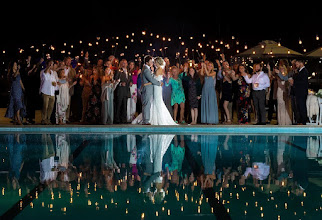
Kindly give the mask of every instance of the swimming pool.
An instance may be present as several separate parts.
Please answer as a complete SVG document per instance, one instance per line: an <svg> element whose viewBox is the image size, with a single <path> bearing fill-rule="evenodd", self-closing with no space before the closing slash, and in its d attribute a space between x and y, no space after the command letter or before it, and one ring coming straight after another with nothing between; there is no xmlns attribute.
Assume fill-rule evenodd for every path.
<svg viewBox="0 0 322 220"><path fill-rule="evenodd" d="M133 219L175 219L179 217L186 219L200 218L205 219L290 219L316 219L322 216L322 135L318 133L303 134L282 132L273 135L267 131L262 134L235 134L227 128L225 134L211 134L199 132L192 134L188 131L174 132L168 128L154 133L137 130L133 133L124 134L126 128L117 127L109 132L91 133L96 129L89 131L70 130L66 134L62 126L59 131L27 130L23 133L15 130L2 131L0 135L0 186L1 190L0 201L0 216L21 219L37 218L42 219L84 219L88 218Z"/></svg>

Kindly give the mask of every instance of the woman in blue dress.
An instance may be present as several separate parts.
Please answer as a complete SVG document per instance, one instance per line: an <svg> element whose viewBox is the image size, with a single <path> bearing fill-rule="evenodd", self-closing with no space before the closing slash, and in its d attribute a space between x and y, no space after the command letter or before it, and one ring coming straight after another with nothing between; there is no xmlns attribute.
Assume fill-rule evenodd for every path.
<svg viewBox="0 0 322 220"><path fill-rule="evenodd" d="M10 93L10 101L6 112L5 117L13 119L13 120L15 124L22 125L21 119L26 115L25 106L23 100L23 92L25 89L23 84L21 80L20 71L19 73L20 66L16 63L18 62L14 62L10 65L8 73L8 76L10 76L12 83Z"/></svg>
<svg viewBox="0 0 322 220"><path fill-rule="evenodd" d="M201 64L201 70L200 75L205 76L201 99L201 123L206 124L217 124L219 123L218 114L218 110L216 93L215 89L216 79L216 73L214 70L214 64L210 61L207 65L204 63Z"/></svg>

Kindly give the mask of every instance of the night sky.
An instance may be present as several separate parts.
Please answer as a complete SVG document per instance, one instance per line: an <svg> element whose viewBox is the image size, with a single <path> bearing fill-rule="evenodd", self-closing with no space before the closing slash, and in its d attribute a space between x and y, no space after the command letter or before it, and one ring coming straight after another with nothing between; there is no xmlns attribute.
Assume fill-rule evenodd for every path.
<svg viewBox="0 0 322 220"><path fill-rule="evenodd" d="M11 50L15 48L29 46L35 43L57 43L92 39L98 36L108 36L129 33L140 30L174 36L191 36L205 34L210 38L227 40L233 35L250 46L254 46L260 41L268 39L279 41L284 45L301 52L298 43L300 37L303 42L302 47L306 47L308 51L321 44L315 41L315 36L322 34L322 15L319 11L319 6L305 5L294 1L292 5L268 4L259 3L248 5L227 0L224 4L210 4L205 1L188 2L177 4L158 1L151 1L146 4L126 1L102 2L94 1L71 3L67 1L55 1L47 5L40 3L32 3L25 1L21 3L10 3L1 9L0 15L2 32L2 39L0 43L0 50Z"/></svg>

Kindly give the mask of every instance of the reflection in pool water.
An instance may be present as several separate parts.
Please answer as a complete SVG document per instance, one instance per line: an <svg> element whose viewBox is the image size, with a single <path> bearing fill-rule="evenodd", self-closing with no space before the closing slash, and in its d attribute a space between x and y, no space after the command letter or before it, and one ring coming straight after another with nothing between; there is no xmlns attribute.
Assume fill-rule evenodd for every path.
<svg viewBox="0 0 322 220"><path fill-rule="evenodd" d="M155 134L136 135L106 134L16 134L0 134L0 153L1 157L0 170L0 215L4 218L63 218L70 219L97 218L144 219L165 218L172 219L180 217L189 218L220 219L315 219L322 215L322 176L321 165L322 161L321 136L300 136L280 135L272 136L250 135L177 135Z"/></svg>

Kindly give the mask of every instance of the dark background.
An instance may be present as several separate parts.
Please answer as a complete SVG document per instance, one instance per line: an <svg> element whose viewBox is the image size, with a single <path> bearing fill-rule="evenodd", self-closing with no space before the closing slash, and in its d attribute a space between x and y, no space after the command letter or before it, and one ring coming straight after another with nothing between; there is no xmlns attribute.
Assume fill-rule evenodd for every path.
<svg viewBox="0 0 322 220"><path fill-rule="evenodd" d="M316 46L315 36L321 32L322 13L320 13L318 5L293 2L292 4L284 5L270 1L270 3L260 2L248 4L233 1L211 4L205 1L183 2L176 4L172 2L151 1L146 3L142 3L123 1L89 1L85 2L57 1L32 3L26 1L22 2L6 2L1 9L0 17L1 23L1 33L0 49L10 50L43 42L58 43L69 41L92 39L98 36L109 36L115 33L121 34L139 30L147 30L152 32L178 36L192 36L203 33L210 37L221 39L231 38L232 35L251 46L256 45L259 41L269 39L279 41L284 45L296 50L305 47L309 50ZM300 37L303 41L303 45L299 48L298 41Z"/></svg>
<svg viewBox="0 0 322 220"><path fill-rule="evenodd" d="M154 56L168 56L173 64L174 59L180 62L175 56L177 51L184 53L185 48L190 48L189 57L198 61L201 57L195 52L191 52L193 48L206 53L209 60L219 57L219 53L223 52L228 56L235 55L237 49L243 52L245 44L250 48L263 40L274 40L291 49L304 53L303 49L310 51L321 45L322 37L322 16L318 2L305 4L306 2L292 2L288 4L270 1L258 1L250 3L244 3L247 1L211 1L178 2L154 1L145 2L139 1L99 1L93 0L85 1L22 1L1 2L0 9L0 94L1 100L7 100L10 87L6 80L6 70L10 61L17 59L23 60L27 55L31 55L35 61L49 53L55 60L64 58L68 53L61 54L61 50L70 51L72 57L79 55L81 50L90 51L90 59L95 63L97 58L105 58L112 53L118 56L124 51L124 58L133 59L136 53L147 53L147 49L155 48ZM204 47L200 50L197 46L198 42L214 44L214 40L223 41L233 46L227 51L223 45L214 45L221 48L220 52ZM160 36L171 37L172 42L164 42L154 37L148 37L151 32ZM319 72L321 68L321 62L315 61L309 68L310 72ZM131 44L125 39L125 34L135 33L135 43ZM113 37L120 36L118 49L110 47L117 42ZM101 37L99 46L95 46L96 37ZM185 45L181 46L178 36L182 36ZM158 49L168 47L167 51L162 54ZM55 45L55 51L50 50L50 45ZM24 49L23 54L19 54L19 47ZM143 30L147 31L147 36L140 34ZM104 42L105 37L110 39L109 43ZM1 101L2 106L6 105L7 101ZM89 42L93 43L93 47L88 47ZM321 83L317 81L316 85L320 88ZM304 43L299 46L299 38ZM236 40L232 41L231 36L235 36ZM144 39L144 43L140 43L140 39ZM129 46L125 53L124 47ZM78 44L81 39L84 44ZM240 45L235 44L238 39ZM31 45L36 47L30 50ZM321 38L318 42L316 36ZM40 51L35 53L37 47ZM107 50L103 55L102 50ZM75 45L73 49L69 46ZM193 36L193 40L188 39ZM66 48L62 45L66 43ZM206 38L201 37L205 34ZM149 46L151 42L153 46Z"/></svg>

